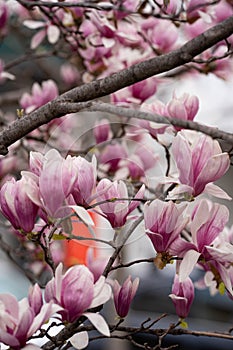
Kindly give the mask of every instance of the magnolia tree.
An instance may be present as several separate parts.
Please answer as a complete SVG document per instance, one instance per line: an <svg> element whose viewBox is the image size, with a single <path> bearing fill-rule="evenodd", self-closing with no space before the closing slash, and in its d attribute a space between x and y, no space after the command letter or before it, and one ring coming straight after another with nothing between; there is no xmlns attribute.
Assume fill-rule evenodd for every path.
<svg viewBox="0 0 233 350"><path fill-rule="evenodd" d="M19 301L12 294L0 293L0 342L12 350L25 349L32 350L40 348L36 340L40 339L42 349L84 349L94 340L105 338L126 339L135 346L146 349L164 349L163 340L167 334L190 334L232 339L230 332L209 333L184 329L197 287L210 288L210 294L218 293L233 297L233 232L230 226L228 208L217 199L231 200L230 196L214 183L226 173L229 167L233 141L233 134L193 121L199 109L199 98L185 92L169 96L161 93L172 80L194 79L199 75L215 74L220 80L232 76L233 9L232 0L211 1L195 0L114 0L110 1L52 0L0 0L0 24L1 46L0 76L1 90L0 173L1 247L26 275L32 284L27 297ZM139 287L139 277L131 277L129 267L137 267L143 263L144 271L153 264L163 272L172 263L173 281L169 296L177 316L177 322L162 330L157 324L161 317L135 325L126 322L131 303ZM79 241L88 248L85 264L65 263L64 253L66 241ZM135 245L142 236L151 248L149 252L141 246L142 258L127 259L127 247L134 236ZM154 345L139 343L134 336L140 333L153 335ZM202 279L193 283L192 272L197 268L202 271ZM109 305L114 305L117 319L109 321ZM90 235L81 235L84 226ZM13 52L6 53L8 47L14 47Z"/></svg>

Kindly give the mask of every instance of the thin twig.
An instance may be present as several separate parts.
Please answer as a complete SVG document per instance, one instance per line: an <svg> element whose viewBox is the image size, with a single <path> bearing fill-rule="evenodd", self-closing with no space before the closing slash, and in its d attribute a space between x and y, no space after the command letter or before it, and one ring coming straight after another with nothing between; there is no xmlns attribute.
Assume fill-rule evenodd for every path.
<svg viewBox="0 0 233 350"><path fill-rule="evenodd" d="M110 257L108 262L103 273L103 276L107 277L108 274L111 270L113 264L116 259L121 251L124 245L127 241L128 239L134 231L142 221L143 219L143 215L142 215L134 222L124 237L121 243L118 247L116 247L111 257Z"/></svg>
<svg viewBox="0 0 233 350"><path fill-rule="evenodd" d="M146 258L148 259L144 258L146 259L140 259L123 264L124 263L120 264L116 265L118 266L112 266L111 271L116 270L120 268L130 267L130 266L141 263L149 263L154 262L154 259L156 258Z"/></svg>

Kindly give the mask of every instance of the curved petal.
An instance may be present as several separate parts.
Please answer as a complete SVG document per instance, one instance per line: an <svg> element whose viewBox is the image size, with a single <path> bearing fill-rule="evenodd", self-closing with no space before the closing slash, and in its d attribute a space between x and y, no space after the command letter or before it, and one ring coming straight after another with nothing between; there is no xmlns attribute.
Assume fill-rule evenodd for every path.
<svg viewBox="0 0 233 350"><path fill-rule="evenodd" d="M27 333L28 338L29 337L35 333L45 322L49 320L50 317L59 311L63 310L63 308L61 306L54 304L51 302L47 304L45 304L43 305L40 312L34 319Z"/></svg>
<svg viewBox="0 0 233 350"><path fill-rule="evenodd" d="M57 42L59 38L60 34L60 31L58 27L54 25L49 25L48 29L47 30L47 35L49 43L53 44Z"/></svg>
<svg viewBox="0 0 233 350"><path fill-rule="evenodd" d="M228 169L230 165L230 161L229 156L227 153L221 153L212 157L207 161L205 165L199 173L198 177L196 179L194 186L196 195L200 194L204 189L205 185L210 182L213 182L217 180L225 174Z"/></svg>
<svg viewBox="0 0 233 350"><path fill-rule="evenodd" d="M138 192L136 194L134 198L134 201L131 202L129 206L129 213L133 211L140 203L140 201L135 201L135 199L142 199L144 197L145 189L145 185L143 184L140 188Z"/></svg>
<svg viewBox="0 0 233 350"><path fill-rule="evenodd" d="M196 264L201 254L198 252L194 250L189 250L184 256L184 257L180 264L179 271L179 282L184 282L188 276L189 276Z"/></svg>
<svg viewBox="0 0 233 350"><path fill-rule="evenodd" d="M233 199L231 198L223 189L216 185L212 183L208 183L205 187L204 192L206 194L217 197L218 198L229 200Z"/></svg>
<svg viewBox="0 0 233 350"><path fill-rule="evenodd" d="M88 333L85 331L77 333L76 334L72 336L69 340L73 347L77 349L83 349L87 347L89 342Z"/></svg>
<svg viewBox="0 0 233 350"><path fill-rule="evenodd" d="M172 153L178 169L179 173L179 178L182 184L189 185L189 186L193 187L193 180L194 182L193 175L192 154L191 148L188 142L183 136L181 133L178 133L176 137L174 139L172 145Z"/></svg>
<svg viewBox="0 0 233 350"><path fill-rule="evenodd" d="M14 336L6 332L2 329L0 329L0 339L1 343L3 343L13 348L16 348L20 346L20 344L17 338Z"/></svg>
<svg viewBox="0 0 233 350"><path fill-rule="evenodd" d="M104 283L104 284L97 292L97 288L95 284L94 291L95 295L92 302L90 306L90 308L93 308L102 304L106 303L110 298L112 294L111 286L106 283ZM100 277L101 278L104 276ZM97 282L98 284L98 281Z"/></svg>
<svg viewBox="0 0 233 350"><path fill-rule="evenodd" d="M23 26L24 25L29 28L32 29L36 29L41 28L45 26L45 22L41 21L28 20L24 20L23 22Z"/></svg>
<svg viewBox="0 0 233 350"><path fill-rule="evenodd" d="M37 48L43 40L45 38L46 34L46 33L45 29L43 29L41 30L35 34L32 38L30 46L32 50Z"/></svg>
<svg viewBox="0 0 233 350"><path fill-rule="evenodd" d="M60 262L56 269L55 274L55 290L54 290L56 298L60 303L61 300L61 294L62 284L62 280L63 264L61 263Z"/></svg>
<svg viewBox="0 0 233 350"><path fill-rule="evenodd" d="M39 350L42 348L34 344L29 344L31 343L27 344L24 348L23 346L22 350Z"/></svg>
<svg viewBox="0 0 233 350"><path fill-rule="evenodd" d="M70 206L76 213L78 216L86 225L91 226L95 226L95 225L88 211L84 208L80 206L76 205L72 206Z"/></svg>
<svg viewBox="0 0 233 350"><path fill-rule="evenodd" d="M110 333L108 325L105 320L100 314L96 313L91 313L87 312L87 313L82 314L89 319L89 320L100 333L108 337L110 336Z"/></svg>

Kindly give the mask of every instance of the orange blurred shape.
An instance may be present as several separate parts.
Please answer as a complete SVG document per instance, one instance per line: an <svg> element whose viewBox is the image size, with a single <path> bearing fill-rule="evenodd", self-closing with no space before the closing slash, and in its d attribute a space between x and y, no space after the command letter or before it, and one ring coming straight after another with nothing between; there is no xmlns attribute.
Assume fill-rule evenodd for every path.
<svg viewBox="0 0 233 350"><path fill-rule="evenodd" d="M71 240L67 240L66 239L64 248L65 250L65 256L64 263L66 267L69 267L78 264L86 264L86 261L87 251L90 246L93 248L95 257L97 254L97 250L95 241L91 240L77 240L73 239ZM72 222L73 231L73 235L75 235L87 238L89 237L93 237L89 231L86 225L76 219L75 218ZM94 223L95 223L95 227L92 227L96 234L97 220L97 214L90 212L89 213L90 215Z"/></svg>

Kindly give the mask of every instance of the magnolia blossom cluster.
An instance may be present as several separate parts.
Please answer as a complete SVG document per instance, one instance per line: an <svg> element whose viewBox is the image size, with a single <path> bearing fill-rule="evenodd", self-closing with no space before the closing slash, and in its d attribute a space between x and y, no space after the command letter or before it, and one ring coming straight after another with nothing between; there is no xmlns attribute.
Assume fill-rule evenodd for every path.
<svg viewBox="0 0 233 350"><path fill-rule="evenodd" d="M100 203L99 207L103 216L109 220L113 227L119 227L125 224L128 214L134 210L140 203L134 200L129 205L127 188L124 182L118 181L113 182L107 179L102 179L97 186L96 181L96 161L94 157L92 162L88 162L85 158L68 156L65 160L56 150L52 149L44 155L37 152L32 152L30 156L30 164L29 171L23 171L21 179L16 181L14 178L5 182L0 191L0 203L1 211L11 223L14 228L24 233L28 233L34 230L34 226L39 216L45 223L52 224L56 219L65 217L75 210L79 217L83 218L83 212L84 208L91 208L91 204L93 200L104 201L108 199L110 203ZM142 186L135 196L135 199L142 199L144 194L144 187Z"/></svg>
<svg viewBox="0 0 233 350"><path fill-rule="evenodd" d="M197 263L205 272L210 280L210 273L217 289L223 284L228 292L232 296L232 259L230 238L226 241L219 238L228 220L228 209L223 205L213 203L206 199L198 199L199 195L205 192L228 198L227 195L211 182L220 178L227 170L229 166L229 156L222 152L217 142L206 136L193 132L189 136L183 131L179 131L173 139L171 150L177 169L177 174L169 178L169 182L176 186L174 190L167 190L168 196L166 202L158 199L148 201L143 205L147 195L143 184L131 199L124 180L112 181L106 178L97 181L96 158L89 162L85 158L68 156L64 158L54 148L43 155L38 152L31 152L30 159L29 171L23 171L21 179L17 180L12 179L4 183L0 191L0 201L1 211L10 222L14 228L24 234L32 232L38 232L37 224L38 218L42 219L45 225L54 225L57 219L63 219L74 211L82 222L88 225L93 223L87 213L93 206L111 224L112 228L119 230L130 218L135 217L134 211L140 206L144 213L145 231L156 252L155 265L161 269L173 260L177 260L177 273L171 299L176 304L175 290L181 294L176 297L185 298L186 284L191 291L189 276ZM119 300L123 303L119 283L114 283L115 302L116 308L120 317L124 317L128 312L129 301L134 295L138 285L138 281L133 283L128 279L123 286L123 290L129 289L126 306L120 305ZM60 277L50 282L46 288L45 297L46 302L53 299L66 310L65 299L61 299L55 292L55 284L61 277L61 268L59 268ZM71 322L81 315L73 309L74 315L67 316L64 310L61 317ZM178 315L183 318L188 315L189 308ZM96 139L98 134L103 125L95 129ZM103 265L95 281L99 278L104 269ZM190 200L195 200L195 205L191 208ZM104 138L108 137L109 129L106 130ZM186 203L179 203L181 197ZM169 197L173 198L172 202Z"/></svg>
<svg viewBox="0 0 233 350"><path fill-rule="evenodd" d="M105 172L113 175L117 178L129 178L134 181L141 180L145 181L148 171L154 167L155 167L159 159L159 155L150 147L146 143L142 136L133 141L133 150L127 146L127 141L132 143L129 135L126 135L126 143L119 140L116 140L110 143L109 142L113 137L110 123L107 119L103 119L96 123L93 130L93 134L97 145L95 154L98 160L100 169ZM99 146L100 152L98 149Z"/></svg>
<svg viewBox="0 0 233 350"><path fill-rule="evenodd" d="M37 284L32 288L30 289L28 297L18 301L13 295L7 294L0 294L0 331L0 341L11 348L17 350L22 349L26 349L30 350L39 349L39 347L32 345L26 345L31 336L52 316L62 308L60 306L52 302L44 303L42 297L42 292Z"/></svg>
<svg viewBox="0 0 233 350"><path fill-rule="evenodd" d="M218 142L205 135L199 135L193 132L182 131L177 134L172 143L171 150L177 167L179 180L177 188L169 192L170 199L184 195L188 198L195 197L204 192L215 196L230 199L228 195L222 190L220 188L213 184L213 182L221 178L226 172L230 166L229 157L226 152L223 153Z"/></svg>
<svg viewBox="0 0 233 350"><path fill-rule="evenodd" d="M119 173L119 177L129 177L134 180L145 178L146 172L150 169L154 167L158 159L158 155L154 153L153 149L149 147L143 137L143 133L149 133L152 137L156 139L158 135L164 134L170 127L164 124L158 124L144 120L138 121L135 120L133 125L129 124L129 131L126 136L126 140L135 137L138 139L134 148L133 152L128 149L127 142L116 141L108 143L113 137L113 133L109 121L104 119L94 125L93 135L97 144L101 147L101 151L95 153L103 171L114 174ZM199 105L198 97L185 94L179 97L174 94L173 98L166 105L158 100L152 103L142 103L141 110L167 117L188 120L193 120L198 111ZM27 93L23 94L19 102L25 113L29 113L34 110L52 100L58 96L58 88L56 84L53 80L42 81L41 87L38 83L33 83L31 94ZM63 117L52 121L42 128L48 135L52 134L51 141L58 133L57 141L60 145L62 137L62 132L69 132L73 126L73 122ZM33 131L30 135L37 136L41 134L37 131ZM103 148L101 144L107 142L107 145ZM139 90L145 91L143 85ZM54 132L56 126L58 130Z"/></svg>
<svg viewBox="0 0 233 350"><path fill-rule="evenodd" d="M166 104L165 104L158 100L154 102L150 103L143 103L140 108L143 111L150 112L150 113L172 118L175 118L185 120L193 120L197 113L199 108L199 101L196 95L190 95L186 93L179 97L178 98L174 92L173 98ZM144 120L139 122L139 126L145 128L149 132L152 137L157 138L157 134L163 134L169 126L166 124L158 124ZM176 131L181 129L176 127Z"/></svg>
<svg viewBox="0 0 233 350"><path fill-rule="evenodd" d="M56 219L65 217L70 214L74 205L79 216L81 213L77 208L82 207L89 210L94 200L100 202L99 206L101 214L109 221L114 228L123 226L126 222L128 215L136 209L144 197L145 190L144 185L133 196L133 200L128 200L128 189L123 181L103 179L97 183L97 171L95 158L90 162L81 156L75 157L68 156L64 158L54 148L43 155L38 152L31 152L29 171L23 171L21 179L17 180L13 178L5 182L0 191L0 205L2 213L6 216L16 230L26 233L32 232L38 216L48 223L53 223ZM213 182L222 177L229 167L229 158L227 153L222 153L218 143L207 136L203 136L196 133L187 136L185 132L180 131L173 140L171 149L179 173L168 180L176 185L175 189L168 191L168 199L178 199L185 198L190 200L205 192L218 196L228 198L226 193L219 189ZM178 220L175 225L180 225ZM151 217L151 213L145 216ZM110 162L115 160L110 158Z"/></svg>
<svg viewBox="0 0 233 350"><path fill-rule="evenodd" d="M23 349L32 350L40 349L31 338L51 317L56 318L61 321L71 323L80 319L90 321L96 329L106 337L110 336L110 330L105 320L101 314L94 312L94 308L105 304L111 297L113 292L117 314L121 317L125 317L128 313L129 307L138 287L139 280L135 279L132 283L130 276L124 283L122 288L117 281L112 281L112 288L105 278L102 276L94 283L94 277L90 270L84 265L77 265L70 268L63 275L63 267L60 263L55 271L55 275L46 286L44 293L44 298L42 298L42 292L37 284L29 290L28 297L19 301L13 296L9 294L0 294L0 342L15 350ZM69 340L74 347L78 349L84 349L88 344L88 335L86 331L80 331L77 328L77 333L72 336Z"/></svg>
<svg viewBox="0 0 233 350"><path fill-rule="evenodd" d="M114 138L113 127L121 126L120 122L111 124L108 119L102 119L94 125L93 133L97 146L94 151L99 163L99 167L101 171L117 178L123 179L127 178L134 182L140 180L147 184L147 174L159 165L160 156L151 145L156 140L162 137L169 139L164 143L170 146L172 139L181 128L175 128L170 125L144 120L135 120L126 124L126 135L119 139ZM150 103L144 102L140 108L143 112L147 112L168 118L173 118L187 120L193 120L197 113L199 108L199 101L196 95L190 95L186 93L179 97L174 93L173 98L166 104L158 100ZM227 154L225 154L226 160L225 164L228 164ZM199 136L196 134L196 140L199 140ZM216 152L221 153L220 147ZM212 145L210 138L207 138L211 144ZM222 177L221 172L218 177Z"/></svg>
<svg viewBox="0 0 233 350"><path fill-rule="evenodd" d="M27 8L17 3L13 7L10 1L0 1L0 36L5 37L8 31L8 23L10 18L16 16L30 32L32 36L30 45L32 50L43 47L48 43L52 46L58 46L59 42L63 40L75 54L78 53L82 60L86 70L82 78L86 82L96 76L101 76L118 71L142 60L166 53L180 45L181 40L187 40L201 33L212 25L216 24L230 16L233 12L230 2L225 0L218 2L212 6L195 0L171 1L167 4L162 1L150 2L145 6L139 1L116 1L112 5L101 3L98 10L93 8L90 12L86 7L73 6L54 8L52 17L46 15L42 8L37 7L35 11L28 11ZM113 94L112 99L117 102L140 103L144 101L155 93L161 80L156 78L151 78L126 88L122 91ZM196 68L206 73L212 72L224 79L232 69L229 60L216 59L214 63L207 61L213 54L212 50L207 50L202 57L207 63L196 64ZM71 85L81 79L74 64L65 67L67 73L64 78L64 71L61 72L66 84ZM222 42L216 46L214 53L215 57L221 57L226 45ZM176 26L171 22L163 19L163 16L177 20L180 26ZM181 30L183 35L178 35ZM231 36L228 40L232 40Z"/></svg>
<svg viewBox="0 0 233 350"><path fill-rule="evenodd" d="M187 204L175 204L171 201L165 202L157 199L152 202L145 205L145 221L146 233L150 240L157 254L155 261L156 266L161 269L173 260L178 258L177 265L177 274L174 281L171 297L176 309L177 314L182 318L187 317L194 297L194 286L189 276L197 264L206 273L206 277L202 282L202 286L210 287L215 291L219 289L224 285L230 297L233 297L232 276L232 244L230 231L225 235L225 240L221 239L222 233L229 217L229 210L223 205L217 204L205 199L198 201L187 217L188 208ZM182 235L184 228L186 233Z"/></svg>
<svg viewBox="0 0 233 350"><path fill-rule="evenodd" d="M37 138L40 140L41 136L48 142L54 147L58 147L60 149L65 149L69 148L70 143L72 144L75 140L70 136L68 136L76 125L75 121L70 118L68 114L63 117L54 119L40 127L40 129L33 130L29 135L32 138L27 141L33 149L40 150L44 150L40 142L36 142ZM19 104L21 108L19 113L23 115L22 116L31 112L51 101L57 98L59 94L59 88L57 83L52 79L47 79L49 80L42 81L40 85L38 82L33 83L31 88L31 92L24 92L19 100ZM71 72L72 76L74 74Z"/></svg>
<svg viewBox="0 0 233 350"><path fill-rule="evenodd" d="M32 91L31 95L28 93L24 93L20 99L20 103L21 107L25 110L25 113L29 113L37 108L42 106L48 102L58 97L58 88L56 84L53 80L48 80L43 82L42 83L41 87L38 83L34 83L32 87Z"/></svg>
<svg viewBox="0 0 233 350"><path fill-rule="evenodd" d="M24 232L32 232L38 215L48 223L59 217L63 217L69 213L68 207L68 203L75 204L74 199L81 204L87 205L92 193L93 188L95 184L95 167L94 163L90 163L82 158L73 158L69 157L65 160L57 151L52 150L43 155L37 152L32 152L30 158L30 171L22 172L22 176L20 180L16 181L15 179L6 182L1 189L1 208L3 213L11 222L14 228L22 230ZM88 178L88 187L85 186L85 191L79 197L79 187L83 185L83 180L85 184ZM87 176L77 178L80 166ZM23 201L24 206L20 205ZM84 170L83 164L86 166Z"/></svg>

